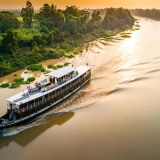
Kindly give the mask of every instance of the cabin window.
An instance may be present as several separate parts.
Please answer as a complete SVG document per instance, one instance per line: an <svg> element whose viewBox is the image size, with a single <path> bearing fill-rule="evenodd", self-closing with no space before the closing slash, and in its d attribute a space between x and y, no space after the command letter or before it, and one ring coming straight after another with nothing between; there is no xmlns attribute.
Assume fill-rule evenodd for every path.
<svg viewBox="0 0 160 160"><path fill-rule="evenodd" d="M53 76L53 80L52 83L55 84L55 78Z"/></svg>
<svg viewBox="0 0 160 160"><path fill-rule="evenodd" d="M57 82L59 85L60 83L60 79L58 77Z"/></svg>
<svg viewBox="0 0 160 160"><path fill-rule="evenodd" d="M49 97L51 97L54 93L55 92L51 92L50 94L49 92Z"/></svg>
<svg viewBox="0 0 160 160"><path fill-rule="evenodd" d="M20 105L20 109L22 107L26 107L27 105L27 103L23 103L25 104L21 103Z"/></svg>
<svg viewBox="0 0 160 160"><path fill-rule="evenodd" d="M38 105L42 104L42 97L38 97L40 98L35 99L35 106L40 106Z"/></svg>
<svg viewBox="0 0 160 160"><path fill-rule="evenodd" d="M21 103L19 106L20 110L22 113L27 111L27 103Z"/></svg>
<svg viewBox="0 0 160 160"><path fill-rule="evenodd" d="M60 95L60 89L57 90L57 95Z"/></svg>
<svg viewBox="0 0 160 160"><path fill-rule="evenodd" d="M11 110L12 108L12 106L13 104L9 102L8 101L7 106L8 110Z"/></svg>
<svg viewBox="0 0 160 160"><path fill-rule="evenodd" d="M50 77L49 79L50 83L53 83L53 77Z"/></svg>
<svg viewBox="0 0 160 160"><path fill-rule="evenodd" d="M28 108L31 109L33 108L34 104L34 100L30 101L28 103Z"/></svg>

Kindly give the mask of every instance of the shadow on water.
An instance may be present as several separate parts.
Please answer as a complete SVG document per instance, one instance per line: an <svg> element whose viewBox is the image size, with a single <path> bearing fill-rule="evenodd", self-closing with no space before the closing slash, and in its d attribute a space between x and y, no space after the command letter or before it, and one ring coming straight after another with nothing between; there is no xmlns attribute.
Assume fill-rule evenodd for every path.
<svg viewBox="0 0 160 160"><path fill-rule="evenodd" d="M20 133L13 136L5 137L0 136L0 149L2 149L4 147L8 147L11 142L14 142L23 147L24 147L30 143L35 139L41 134L47 130L48 129L56 125L62 126L60 125L62 125L72 118L74 116L74 112L67 112L67 113L52 115L54 116L49 116L45 121L47 122L45 122L40 125L31 127L31 128L24 130L26 131L20 132ZM11 133L9 132L14 132L15 128L9 128L5 130L7 131L5 132Z"/></svg>
<svg viewBox="0 0 160 160"><path fill-rule="evenodd" d="M149 77L139 77L141 78L137 78L129 80L127 80L120 83L122 84L127 84L139 81L143 81L151 78Z"/></svg>
<svg viewBox="0 0 160 160"><path fill-rule="evenodd" d="M117 88L107 93L107 95L108 95L119 92L126 90L125 88Z"/></svg>
<svg viewBox="0 0 160 160"><path fill-rule="evenodd" d="M151 73L160 72L160 69L155 69L157 70L153 70L146 73L147 74Z"/></svg>
<svg viewBox="0 0 160 160"><path fill-rule="evenodd" d="M139 77L141 78L136 78L131 80L127 80L120 83L121 85L125 84L129 84L134 82L147 80L152 78L148 77ZM108 95L112 94L116 92L120 92L125 90L129 88L123 88L124 86L123 87L121 86L118 88L116 88L108 92L107 95Z"/></svg>
<svg viewBox="0 0 160 160"><path fill-rule="evenodd" d="M120 69L114 72L115 73L121 72L125 72L135 70L135 68L123 68L125 69Z"/></svg>
<svg viewBox="0 0 160 160"><path fill-rule="evenodd" d="M151 62L143 62L139 63L132 66L137 66L149 64Z"/></svg>

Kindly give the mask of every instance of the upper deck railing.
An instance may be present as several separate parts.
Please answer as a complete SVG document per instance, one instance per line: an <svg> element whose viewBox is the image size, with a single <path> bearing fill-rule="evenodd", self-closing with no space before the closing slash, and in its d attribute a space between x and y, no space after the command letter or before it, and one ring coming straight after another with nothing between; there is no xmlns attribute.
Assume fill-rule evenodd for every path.
<svg viewBox="0 0 160 160"><path fill-rule="evenodd" d="M72 74L72 77L69 77L65 79L63 79L56 84L51 83L45 79L46 80L41 81L42 82L44 81L44 83L41 83L36 86L37 85L30 87L30 90L26 92L24 92L22 93L22 97L13 101L14 102L18 102L27 98L32 95L34 95L38 93L47 91L52 89L68 81L77 76L77 73ZM51 84L46 86L44 84Z"/></svg>

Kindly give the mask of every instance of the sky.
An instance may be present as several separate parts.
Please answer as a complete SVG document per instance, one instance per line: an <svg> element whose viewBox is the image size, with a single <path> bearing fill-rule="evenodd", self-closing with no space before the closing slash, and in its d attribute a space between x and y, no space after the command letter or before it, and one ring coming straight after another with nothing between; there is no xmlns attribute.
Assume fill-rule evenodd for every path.
<svg viewBox="0 0 160 160"><path fill-rule="evenodd" d="M68 6L75 5L81 9L86 8L93 8L91 9L101 8L116 7L114 8L121 7L131 9L137 8L141 8L145 9L149 8L149 9L153 8L160 9L160 0L30 0L30 1L35 9L38 9L43 6L43 4L47 3L49 4L53 4L57 6L57 8L65 9L67 5ZM20 9L26 5L26 0L0 0L0 9Z"/></svg>

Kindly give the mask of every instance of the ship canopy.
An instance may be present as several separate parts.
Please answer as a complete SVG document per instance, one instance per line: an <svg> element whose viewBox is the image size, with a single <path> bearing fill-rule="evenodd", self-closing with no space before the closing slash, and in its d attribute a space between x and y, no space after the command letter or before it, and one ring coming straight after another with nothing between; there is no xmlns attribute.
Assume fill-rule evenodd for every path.
<svg viewBox="0 0 160 160"><path fill-rule="evenodd" d="M63 76L76 71L76 68L75 67L67 66L65 67L64 67L60 69L53 71L47 74L44 75L49 76L51 76L57 78L63 77Z"/></svg>

